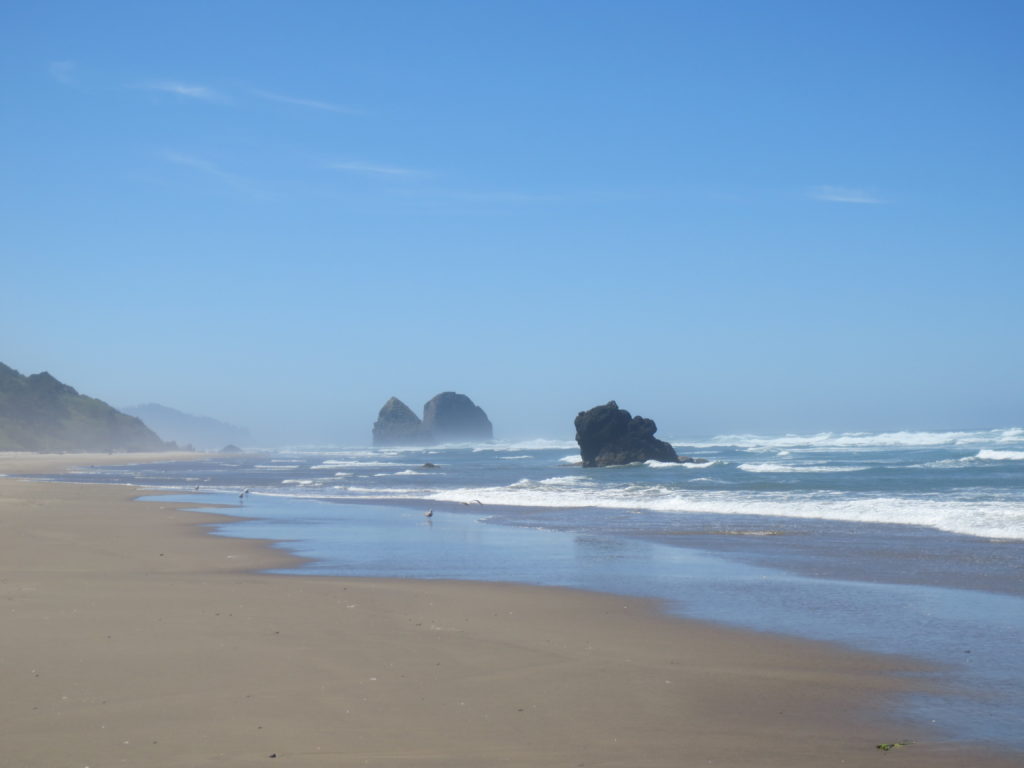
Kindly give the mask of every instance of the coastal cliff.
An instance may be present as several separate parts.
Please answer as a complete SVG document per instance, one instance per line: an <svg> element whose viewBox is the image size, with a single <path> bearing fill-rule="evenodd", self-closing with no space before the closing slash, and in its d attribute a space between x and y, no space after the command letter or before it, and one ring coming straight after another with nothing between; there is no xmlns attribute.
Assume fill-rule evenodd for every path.
<svg viewBox="0 0 1024 768"><path fill-rule="evenodd" d="M103 401L80 394L73 388L59 381L47 372L25 376L0 362L0 451L162 451L177 448L173 443L165 443L138 418L121 413Z"/></svg>

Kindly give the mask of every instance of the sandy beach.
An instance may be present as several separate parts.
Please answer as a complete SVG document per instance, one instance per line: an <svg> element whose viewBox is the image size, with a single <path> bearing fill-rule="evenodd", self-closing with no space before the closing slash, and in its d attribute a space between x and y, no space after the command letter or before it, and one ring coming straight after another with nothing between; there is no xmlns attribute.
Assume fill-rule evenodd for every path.
<svg viewBox="0 0 1024 768"><path fill-rule="evenodd" d="M481 583L320 578L260 574L260 570L289 564L289 557L258 542L210 536L204 528L218 517L158 501L137 502L138 488L0 479L0 597L2 601L0 725L0 764L28 768L130 766L392 766L822 766L827 765L1012 766L1020 757L987 753L980 746L949 742L900 721L886 705L921 681L899 675L914 668L908 660L849 652L831 646L665 618L647 601L568 590ZM0 454L0 474L51 472L74 465L125 462L126 456ZM904 740L915 743L883 753L875 745Z"/></svg>

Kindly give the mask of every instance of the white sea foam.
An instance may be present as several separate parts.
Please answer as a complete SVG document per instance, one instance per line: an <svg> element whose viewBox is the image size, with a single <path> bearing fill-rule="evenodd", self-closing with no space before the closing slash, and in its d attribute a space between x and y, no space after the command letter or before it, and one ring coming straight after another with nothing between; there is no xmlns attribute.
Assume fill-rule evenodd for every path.
<svg viewBox="0 0 1024 768"><path fill-rule="evenodd" d="M566 456L559 459L559 463L572 464L578 464L582 463L582 457L579 453Z"/></svg>
<svg viewBox="0 0 1024 768"><path fill-rule="evenodd" d="M281 481L283 485L284 484L303 486L308 486L317 485L319 484L312 480L300 479L286 479Z"/></svg>
<svg viewBox="0 0 1024 768"><path fill-rule="evenodd" d="M502 456L497 458L504 460L517 460L530 459L534 457L530 455L516 455L514 456Z"/></svg>
<svg viewBox="0 0 1024 768"><path fill-rule="evenodd" d="M983 460L1024 460L1024 451L1018 451L996 450L987 449L980 450L975 458Z"/></svg>
<svg viewBox="0 0 1024 768"><path fill-rule="evenodd" d="M766 462L767 463L741 463L737 468L743 471L755 473L826 473L864 471L871 468L867 466L807 465L797 465Z"/></svg>
<svg viewBox="0 0 1024 768"><path fill-rule="evenodd" d="M896 523L926 526L956 533L991 538L1024 539L1024 507L1014 498L974 500L969 498L865 496L853 497L824 492L813 494L780 492L714 491L683 491L663 486L631 485L618 487L554 484L520 481L511 486L482 488L465 488L427 492L424 498L437 501L470 502L477 499L489 505L566 508L592 507L617 508L686 514L735 514L797 518L829 519L869 523Z"/></svg>
<svg viewBox="0 0 1024 768"><path fill-rule="evenodd" d="M312 466L311 469L315 470L319 470L341 468L368 468L391 467L403 467L418 466L413 464L384 461L341 460L327 460L320 464Z"/></svg>
<svg viewBox="0 0 1024 768"><path fill-rule="evenodd" d="M681 443L673 442L677 447L732 447L764 451L784 449L823 450L840 448L853 449L917 447L995 443L1009 443L1024 441L1024 429L1016 428L974 431L904 431L875 433L865 432L843 433L824 432L811 435L788 434L783 436L767 436L747 434L717 436L708 441L702 441Z"/></svg>
<svg viewBox="0 0 1024 768"><path fill-rule="evenodd" d="M496 441L491 443L477 444L472 448L474 452L494 451L501 452L518 453L526 451L549 450L569 450L577 447L577 442L572 441L538 438L521 441Z"/></svg>
<svg viewBox="0 0 1024 768"><path fill-rule="evenodd" d="M298 469L300 465L296 464L273 464L269 465L253 465L253 469L274 470L278 471L283 470L293 470Z"/></svg>
<svg viewBox="0 0 1024 768"><path fill-rule="evenodd" d="M717 461L693 462L666 462L654 460L648 460L643 463L650 468L705 468L721 463Z"/></svg>

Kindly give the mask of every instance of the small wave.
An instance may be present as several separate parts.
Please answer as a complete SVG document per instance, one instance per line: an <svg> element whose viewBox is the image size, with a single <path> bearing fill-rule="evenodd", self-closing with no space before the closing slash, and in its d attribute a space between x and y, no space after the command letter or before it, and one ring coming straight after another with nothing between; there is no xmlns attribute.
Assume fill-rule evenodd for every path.
<svg viewBox="0 0 1024 768"><path fill-rule="evenodd" d="M983 460L1024 460L1024 451L993 450L988 449L979 451L975 458Z"/></svg>
<svg viewBox="0 0 1024 768"><path fill-rule="evenodd" d="M281 481L285 485L311 486L317 484L314 480L294 479L286 479Z"/></svg>
<svg viewBox="0 0 1024 768"><path fill-rule="evenodd" d="M560 463L571 464L582 464L582 458L580 454L571 454L573 455L564 456L558 460Z"/></svg>
<svg viewBox="0 0 1024 768"><path fill-rule="evenodd" d="M536 482L540 485L549 487L590 485L594 485L593 481L589 478L584 476L562 476L544 479Z"/></svg>
<svg viewBox="0 0 1024 768"><path fill-rule="evenodd" d="M473 448L474 452L494 451L499 452L518 453L526 451L549 450L566 450L576 448L578 444L574 441L570 441L539 438L528 440L519 441L497 442L477 445Z"/></svg>
<svg viewBox="0 0 1024 768"><path fill-rule="evenodd" d="M294 464L284 465L286 464L274 464L270 465L253 465L253 469L272 470L293 470L298 469L300 465Z"/></svg>
<svg viewBox="0 0 1024 768"><path fill-rule="evenodd" d="M518 460L529 459L534 458L530 455L517 455L513 456L503 456L498 458L502 460Z"/></svg>
<svg viewBox="0 0 1024 768"><path fill-rule="evenodd" d="M320 464L312 466L311 469L316 470L322 470L340 468L357 468L402 467L416 466L411 464L386 461L339 460L327 460Z"/></svg>
<svg viewBox="0 0 1024 768"><path fill-rule="evenodd" d="M648 460L643 463L648 467L655 468L705 468L721 463L717 461L689 462L666 462L654 460Z"/></svg>
<svg viewBox="0 0 1024 768"><path fill-rule="evenodd" d="M868 470L868 466L842 466L820 465L794 465L774 463L741 463L737 468L743 471L755 473L812 473L835 472L850 472Z"/></svg>
<svg viewBox="0 0 1024 768"><path fill-rule="evenodd" d="M1024 440L1024 429L1016 428L974 431L936 431L856 432L841 433L825 432L809 435L788 434L781 436L768 436L748 434L722 435L703 442L672 443L678 447L732 447L757 451L796 449L813 450L842 448L857 449L940 446L945 445L965 445L991 443L1010 443Z"/></svg>

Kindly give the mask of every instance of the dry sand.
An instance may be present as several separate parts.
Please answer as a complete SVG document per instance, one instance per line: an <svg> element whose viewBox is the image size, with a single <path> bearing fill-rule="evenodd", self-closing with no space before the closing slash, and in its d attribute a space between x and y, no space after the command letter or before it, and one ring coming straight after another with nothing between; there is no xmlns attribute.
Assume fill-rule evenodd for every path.
<svg viewBox="0 0 1024 768"><path fill-rule="evenodd" d="M290 562L288 557L257 542L210 536L202 526L218 519L168 503L131 501L139 492L129 487L0 480L0 766L43 768L130 766L699 766L1012 766L1020 761L963 744L945 743L896 721L884 706L913 682L896 674L911 667L905 660L844 652L833 647L664 618L646 601L566 590L490 584L275 576L255 572ZM48 471L71 464L124 463L127 457L0 455L0 473ZM875 744L915 738L916 744L882 753Z"/></svg>

